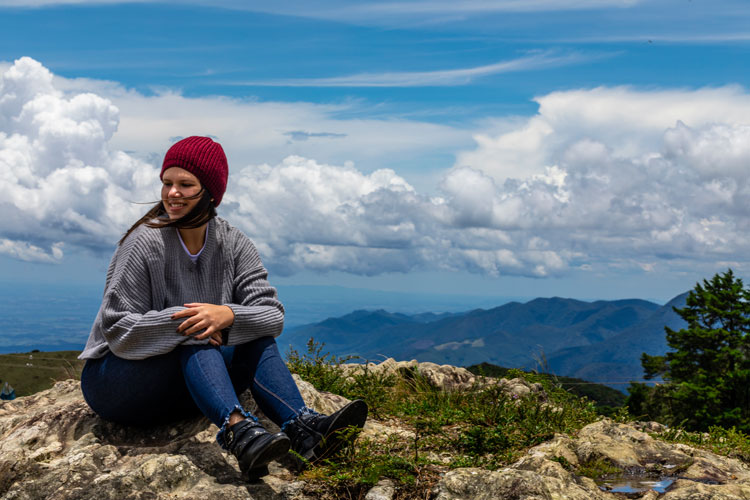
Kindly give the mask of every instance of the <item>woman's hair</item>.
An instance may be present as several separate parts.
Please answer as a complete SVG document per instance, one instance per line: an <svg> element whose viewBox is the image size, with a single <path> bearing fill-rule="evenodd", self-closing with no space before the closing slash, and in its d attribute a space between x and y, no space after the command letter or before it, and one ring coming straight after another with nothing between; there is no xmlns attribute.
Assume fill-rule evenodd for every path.
<svg viewBox="0 0 750 500"><path fill-rule="evenodd" d="M175 227L185 229L190 229L199 227L206 223L217 215L211 195L204 187L199 193L187 199L200 198L197 204L184 216L178 219L171 219L165 218L166 212L164 208L163 201L160 201L154 206L129 229L120 240L118 244L122 244L129 235L138 227L143 224L149 227L154 228Z"/></svg>

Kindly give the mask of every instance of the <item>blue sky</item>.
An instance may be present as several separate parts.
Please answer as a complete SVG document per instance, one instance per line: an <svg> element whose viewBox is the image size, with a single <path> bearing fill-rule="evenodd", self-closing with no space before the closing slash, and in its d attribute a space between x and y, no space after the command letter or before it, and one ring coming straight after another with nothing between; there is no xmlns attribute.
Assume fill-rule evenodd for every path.
<svg viewBox="0 0 750 500"><path fill-rule="evenodd" d="M225 146L230 162L230 187L219 213L254 238L276 283L330 285L411 292L503 296L603 298L643 297L665 301L730 265L742 277L750 272L747 203L750 199L747 171L750 158L750 95L748 91L749 11L740 1L539 0L368 2L263 2L224 0L193 2L5 0L0 9L0 186L7 197L0 204L6 216L0 224L0 281L101 283L116 240L144 208L133 203L154 200L160 157L177 137L212 134Z"/></svg>

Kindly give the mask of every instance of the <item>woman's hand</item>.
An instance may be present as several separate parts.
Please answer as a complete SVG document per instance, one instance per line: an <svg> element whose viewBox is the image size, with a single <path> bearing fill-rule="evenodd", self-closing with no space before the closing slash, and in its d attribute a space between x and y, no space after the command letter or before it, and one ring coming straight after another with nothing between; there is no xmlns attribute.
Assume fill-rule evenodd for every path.
<svg viewBox="0 0 750 500"><path fill-rule="evenodd" d="M221 331L226 328L232 325L234 321L234 313L230 307L223 305L218 305L206 303L188 303L183 305L187 308L170 316L172 319L187 318L177 327L177 332L185 336L192 335L198 340L202 340L210 337L209 342L212 345L221 345Z"/></svg>

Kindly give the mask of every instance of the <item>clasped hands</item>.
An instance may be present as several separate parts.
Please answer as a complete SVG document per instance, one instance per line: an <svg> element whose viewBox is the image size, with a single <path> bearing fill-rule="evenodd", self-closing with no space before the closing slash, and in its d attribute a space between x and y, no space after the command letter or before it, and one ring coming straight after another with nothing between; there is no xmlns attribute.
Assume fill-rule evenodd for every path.
<svg viewBox="0 0 750 500"><path fill-rule="evenodd" d="M188 303L184 305L186 309L177 312L172 315L171 319L187 318L177 327L177 332L186 336L193 335L195 339L202 340L208 338L211 345L219 346L222 345L222 330L232 325L234 321L234 313L229 306L204 303Z"/></svg>

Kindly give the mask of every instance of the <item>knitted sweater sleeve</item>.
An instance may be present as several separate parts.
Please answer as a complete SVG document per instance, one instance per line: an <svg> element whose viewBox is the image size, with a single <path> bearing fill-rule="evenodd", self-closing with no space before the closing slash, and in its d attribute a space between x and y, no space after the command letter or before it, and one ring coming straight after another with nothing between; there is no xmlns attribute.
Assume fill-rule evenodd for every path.
<svg viewBox="0 0 750 500"><path fill-rule="evenodd" d="M142 241L135 241L118 249L113 261L100 310L101 332L109 348L116 356L127 359L143 359L172 351L179 344L185 342L187 338L176 332L180 320L172 320L170 316L184 307L171 307L160 310L153 308L152 294L156 292L154 284L158 279L152 280L148 262L164 258Z"/></svg>
<svg viewBox="0 0 750 500"><path fill-rule="evenodd" d="M233 292L233 303L225 304L231 308L234 314L234 322L228 330L225 340L227 345L239 345L264 336L276 337L281 334L283 328L284 314L284 308L278 299L275 288L270 285L267 279L268 274L262 263L256 248L247 237L235 230Z"/></svg>

